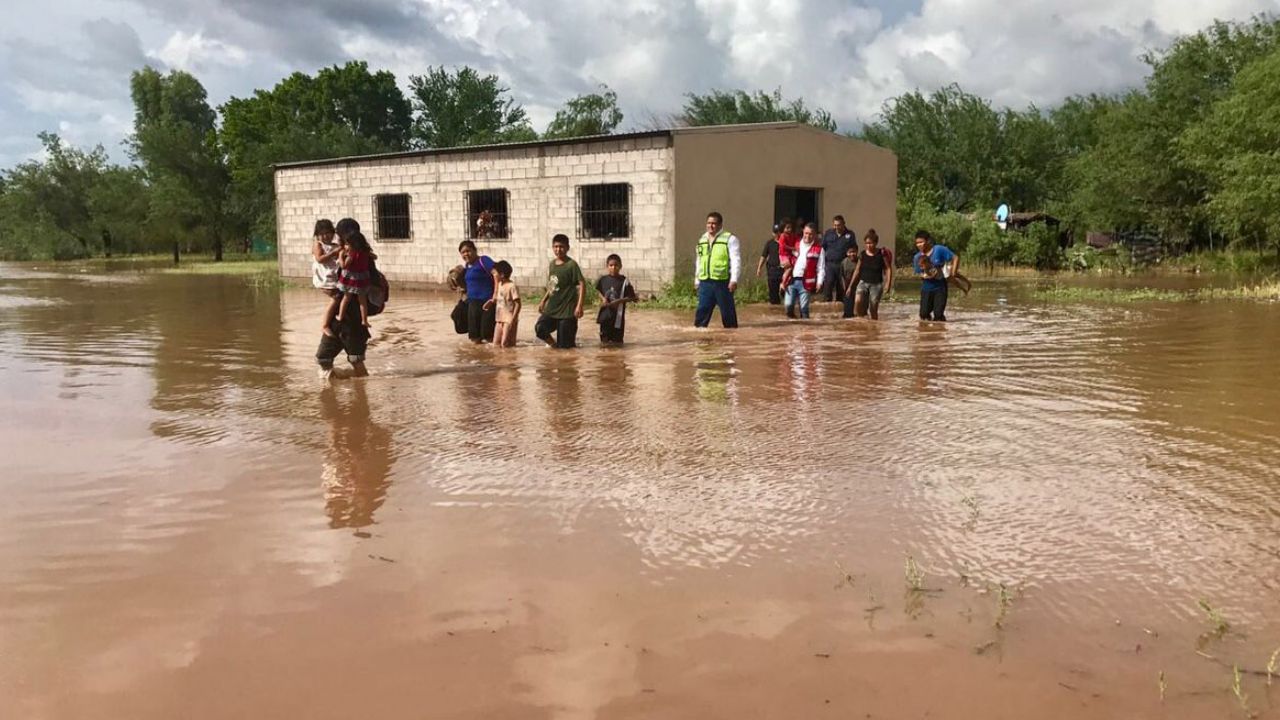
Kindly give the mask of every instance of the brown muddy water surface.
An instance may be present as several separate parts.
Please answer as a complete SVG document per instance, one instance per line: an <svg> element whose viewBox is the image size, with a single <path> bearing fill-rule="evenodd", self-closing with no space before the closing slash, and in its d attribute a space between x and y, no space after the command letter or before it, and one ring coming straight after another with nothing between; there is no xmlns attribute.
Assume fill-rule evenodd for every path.
<svg viewBox="0 0 1280 720"><path fill-rule="evenodd" d="M1280 643L1280 378L1280 305L1231 302L1065 306L1034 301L1023 283L990 283L952 306L949 326L917 324L910 304L889 305L880 323L838 321L824 305L810 324L786 324L764 306L743 309L741 331L692 331L688 312L634 312L625 350L600 350L587 323L577 353L534 347L528 307L519 349L474 348L449 332L446 296L400 292L376 323L368 379L320 383L313 362L321 300L314 291L251 288L241 277L66 273L5 266L0 268L0 392L4 400L0 520L0 716L7 718L1181 718L1280 717L1280 678L1269 688L1264 668ZM1215 634L1201 599L1231 625Z"/></svg>

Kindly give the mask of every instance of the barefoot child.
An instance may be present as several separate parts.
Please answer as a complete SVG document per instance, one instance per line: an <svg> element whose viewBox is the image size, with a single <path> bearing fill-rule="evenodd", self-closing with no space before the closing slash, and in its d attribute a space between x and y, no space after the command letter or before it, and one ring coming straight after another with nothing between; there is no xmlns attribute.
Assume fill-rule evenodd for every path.
<svg viewBox="0 0 1280 720"><path fill-rule="evenodd" d="M332 220L320 219L315 224L313 235L313 286L323 292L330 300L326 305L322 327L325 332L329 332L328 325L337 307L338 292L336 287L340 268L338 261L341 247Z"/></svg>
<svg viewBox="0 0 1280 720"><path fill-rule="evenodd" d="M568 256L569 238L563 234L556 234L552 240L553 259L549 265L546 291L538 309L540 315L535 325L535 335L549 346L562 349L573 349L576 345L576 334L578 327L578 319L582 317L585 292L585 279L578 264Z"/></svg>
<svg viewBox="0 0 1280 720"><path fill-rule="evenodd" d="M496 303L496 319L494 344L498 347L514 347L516 343L519 315L522 306L518 288L511 279L513 268L506 260L496 262L493 269L498 278L498 287L494 298L491 302Z"/></svg>
<svg viewBox="0 0 1280 720"><path fill-rule="evenodd" d="M634 289L625 276L621 275L622 262L619 255L611 253L606 260L607 274L599 278L595 286L601 300L601 307L598 313L597 321L600 327L600 340L603 345L624 343L626 304L638 299Z"/></svg>
<svg viewBox="0 0 1280 720"><path fill-rule="evenodd" d="M368 304L367 297L370 281L370 260L376 257L372 252L367 240L362 233L356 232L345 239L343 252L340 258L341 271L337 287L342 294L341 304L338 309L337 319L341 322L348 310L349 302L352 296L356 296L359 306L362 326L368 327Z"/></svg>

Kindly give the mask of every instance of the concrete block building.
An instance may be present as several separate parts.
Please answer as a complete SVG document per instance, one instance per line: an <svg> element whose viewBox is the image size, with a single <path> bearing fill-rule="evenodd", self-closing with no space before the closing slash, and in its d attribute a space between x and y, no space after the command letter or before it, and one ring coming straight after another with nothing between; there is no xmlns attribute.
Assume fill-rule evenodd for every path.
<svg viewBox="0 0 1280 720"><path fill-rule="evenodd" d="M623 259L625 272L640 292L654 292L675 278L692 275L694 247L710 210L722 212L726 228L743 241L743 278L753 277L756 259L777 218L802 216L825 227L833 214L841 213L859 236L871 227L890 242L895 234L897 159L891 151L801 124L788 122L659 130L607 136L427 150L280 164L274 168L280 272L285 278L310 276L312 230L316 219L350 217L359 221L379 257L379 267L396 284L438 284L459 261L456 247L463 239L474 239L481 253L511 262L520 285L529 290L543 283L553 234L564 233L571 238L571 252L590 278L603 273L606 256L617 252Z"/></svg>

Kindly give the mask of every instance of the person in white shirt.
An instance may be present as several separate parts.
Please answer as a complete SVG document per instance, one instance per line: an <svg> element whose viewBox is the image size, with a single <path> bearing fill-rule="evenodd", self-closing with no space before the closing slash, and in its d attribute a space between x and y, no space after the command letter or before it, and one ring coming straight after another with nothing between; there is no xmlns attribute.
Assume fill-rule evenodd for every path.
<svg viewBox="0 0 1280 720"><path fill-rule="evenodd" d="M784 307L789 317L793 317L793 307L798 306L799 317L807 320L810 316L810 300L812 295L819 293L826 283L826 256L819 237L817 225L811 222L805 226L798 250L798 255L794 265L784 275L782 286L785 292Z"/></svg>
<svg viewBox="0 0 1280 720"><path fill-rule="evenodd" d="M696 247L694 272L695 286L698 291L698 303L695 313L695 327L708 327L714 308L719 307L723 326L728 329L738 327L734 297L738 282L741 262L740 242L737 237L723 229L723 219L720 213L713 211L707 215L706 232L699 239Z"/></svg>

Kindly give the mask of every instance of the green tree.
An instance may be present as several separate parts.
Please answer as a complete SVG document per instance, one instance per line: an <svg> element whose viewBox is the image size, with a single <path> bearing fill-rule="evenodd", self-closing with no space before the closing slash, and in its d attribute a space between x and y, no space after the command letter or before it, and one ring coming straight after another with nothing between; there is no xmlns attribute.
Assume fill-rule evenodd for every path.
<svg viewBox="0 0 1280 720"><path fill-rule="evenodd" d="M151 207L152 226L191 238L200 237L213 251L215 260L222 260L224 238L241 229L237 218L231 214L229 173L218 143L214 112L208 104L205 89L193 75L175 70L166 76L147 66L132 74L131 92L135 107L135 133L129 141L131 152L142 168L154 192Z"/></svg>
<svg viewBox="0 0 1280 720"><path fill-rule="evenodd" d="M877 121L866 126L860 136L867 141L894 150L898 156L900 185L928 190L941 210L966 210L976 207L985 208L997 199L999 194L997 173L1001 163L1001 117L986 101L951 84L927 96L915 91L895 98L885 104Z"/></svg>
<svg viewBox="0 0 1280 720"><path fill-rule="evenodd" d="M581 95L568 101L562 109L558 111L544 134L544 138L567 138L611 134L623 119L623 115L617 104L617 94L604 85L600 85L600 92Z"/></svg>
<svg viewBox="0 0 1280 720"><path fill-rule="evenodd" d="M770 93L759 91L750 93L740 90L727 91L714 90L704 95L686 94L686 101L677 120L686 125L695 126L760 123L782 121L795 121L833 132L837 126L829 112L821 108L809 109L803 99L784 100L780 88Z"/></svg>
<svg viewBox="0 0 1280 720"><path fill-rule="evenodd" d="M536 134L530 125L524 109L508 96L509 89L503 86L496 75L482 76L469 66L452 71L443 67L429 67L425 75L410 76L411 102L415 115L411 132L414 144L424 148L438 148L536 139Z"/></svg>
<svg viewBox="0 0 1280 720"><path fill-rule="evenodd" d="M1210 177L1179 154L1180 136L1192 126L1213 113L1214 106L1230 92L1236 74L1253 61L1271 52L1280 40L1280 19L1261 17L1247 23L1217 22L1205 30L1177 39L1168 49L1144 57L1153 70L1143 90L1130 93L1097 115L1097 141L1073 160L1067 172L1072 190L1071 206L1077 215L1100 227L1143 226L1156 231L1168 240L1187 247L1201 246L1210 241L1209 230L1216 224L1208 204Z"/></svg>
<svg viewBox="0 0 1280 720"><path fill-rule="evenodd" d="M1270 246L1280 254L1280 117L1275 113L1280 104L1280 46L1267 55L1246 65L1235 78L1227 96L1213 105L1212 109L1179 138L1179 154L1188 164L1208 180L1207 207L1216 229L1240 240Z"/></svg>
<svg viewBox="0 0 1280 720"><path fill-rule="evenodd" d="M103 232L111 233L114 247L126 252L142 243L150 192L136 169L109 165L101 145L87 152L66 144L55 134L41 133L40 137L45 149L45 159L24 162L0 175L5 190L0 196L0 257L7 259L66 259L92 256L103 251Z"/></svg>
<svg viewBox="0 0 1280 720"><path fill-rule="evenodd" d="M220 143L225 152L232 185L231 197L237 213L250 219L253 231L267 237L275 236L274 189L272 165L276 163L403 150L407 148L411 123L411 108L390 71L369 72L366 62L353 62L320 70L314 77L299 72L290 75L270 90L258 90L249 98L232 98L221 107Z"/></svg>

